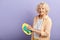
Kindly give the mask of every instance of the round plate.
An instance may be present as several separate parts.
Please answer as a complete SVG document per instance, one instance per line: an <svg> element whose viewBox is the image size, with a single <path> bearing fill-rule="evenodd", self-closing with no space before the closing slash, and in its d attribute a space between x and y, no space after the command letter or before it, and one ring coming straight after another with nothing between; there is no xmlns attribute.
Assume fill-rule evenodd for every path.
<svg viewBox="0 0 60 40"><path fill-rule="evenodd" d="M31 30L29 30L26 28L30 25L26 23L23 23L22 25L22 29L25 34L30 35L31 35L32 31L31 33Z"/></svg>

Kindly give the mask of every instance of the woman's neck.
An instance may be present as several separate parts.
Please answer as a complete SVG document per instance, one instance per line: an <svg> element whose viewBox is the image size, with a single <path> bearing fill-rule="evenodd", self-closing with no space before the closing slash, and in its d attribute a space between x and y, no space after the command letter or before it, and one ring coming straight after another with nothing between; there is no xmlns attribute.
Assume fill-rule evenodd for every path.
<svg viewBox="0 0 60 40"><path fill-rule="evenodd" d="M48 15L38 15L39 19L42 19Z"/></svg>

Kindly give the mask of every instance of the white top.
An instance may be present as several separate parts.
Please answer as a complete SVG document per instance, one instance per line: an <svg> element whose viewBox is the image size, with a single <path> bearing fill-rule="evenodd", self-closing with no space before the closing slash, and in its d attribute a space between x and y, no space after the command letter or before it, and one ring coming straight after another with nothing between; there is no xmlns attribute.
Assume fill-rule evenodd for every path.
<svg viewBox="0 0 60 40"><path fill-rule="evenodd" d="M43 21L42 19L39 19L35 25L34 24L34 29L39 30L41 30L41 25ZM39 38L39 35L38 34L34 32L34 38Z"/></svg>

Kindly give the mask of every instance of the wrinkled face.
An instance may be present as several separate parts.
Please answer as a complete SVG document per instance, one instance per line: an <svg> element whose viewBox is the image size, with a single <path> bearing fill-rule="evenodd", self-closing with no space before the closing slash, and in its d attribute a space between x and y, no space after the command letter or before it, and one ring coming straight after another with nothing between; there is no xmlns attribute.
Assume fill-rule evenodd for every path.
<svg viewBox="0 0 60 40"><path fill-rule="evenodd" d="M39 15L43 15L46 14L46 9L44 5L39 5L37 8L37 13L38 11Z"/></svg>

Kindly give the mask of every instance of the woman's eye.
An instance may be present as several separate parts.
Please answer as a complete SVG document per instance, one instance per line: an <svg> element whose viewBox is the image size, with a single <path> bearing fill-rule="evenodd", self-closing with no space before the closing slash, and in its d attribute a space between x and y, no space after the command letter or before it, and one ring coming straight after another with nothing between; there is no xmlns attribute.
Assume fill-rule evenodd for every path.
<svg viewBox="0 0 60 40"><path fill-rule="evenodd" d="M42 8L37 8L40 9Z"/></svg>

